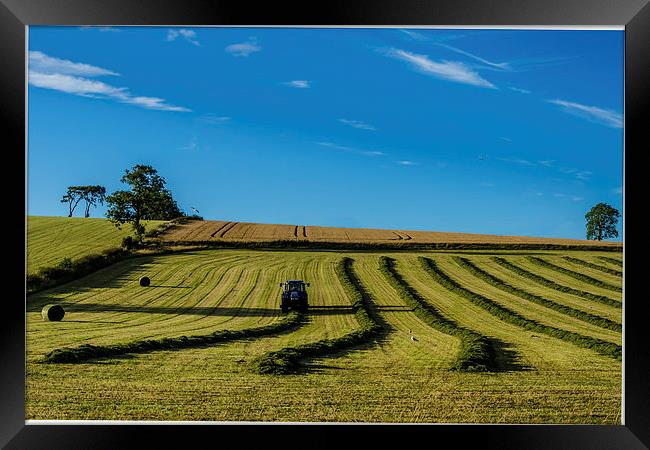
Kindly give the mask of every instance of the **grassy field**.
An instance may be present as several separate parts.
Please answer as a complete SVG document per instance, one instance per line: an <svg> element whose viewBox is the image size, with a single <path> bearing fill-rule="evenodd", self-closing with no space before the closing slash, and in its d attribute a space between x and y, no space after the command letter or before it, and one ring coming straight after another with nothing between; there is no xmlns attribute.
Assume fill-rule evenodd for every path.
<svg viewBox="0 0 650 450"><path fill-rule="evenodd" d="M383 243L404 245L409 244L433 244L437 243L454 244L535 244L560 245L594 245L594 241L570 239L528 237L524 236L505 236L464 233L353 228L322 227L318 226L266 224L229 221L192 221L186 224L175 227L162 235L162 240L168 242L257 242L280 241L348 243ZM621 242L601 242L597 244L612 247L621 247Z"/></svg>
<svg viewBox="0 0 650 450"><path fill-rule="evenodd" d="M582 423L621 424L621 360L575 344L567 335L621 348L622 292L604 286L621 287L622 277L564 258L568 257L620 271L620 254L608 252L557 251L519 252L361 252L206 249L128 259L73 282L30 295L27 300L27 419L102 419L169 420L509 423ZM342 284L337 268L345 256L353 259L350 266L382 331L363 344L301 361L303 372L289 375L262 375L252 370L255 359L286 348L341 338L361 328L351 300L351 290ZM400 277L430 309L449 321L494 343L495 368L487 372L469 373L452 369L462 344L459 337L427 322L413 310L380 268L380 257L390 256ZM214 345L192 345L191 336L204 336L223 330L242 330L279 323L285 316L279 310L281 280L306 279L312 307L299 327L270 335L221 342ZM72 364L44 362L51 351L90 344L99 347L169 338L184 345L183 349L139 352ZM423 267L420 257L430 258L449 280L537 326L533 329L516 324L441 284ZM62 322L44 322L40 315L42 306L52 303L62 304L67 314ZM499 264L497 257L571 290L554 289ZM597 285L534 261L533 257L605 283ZM153 280L149 288L140 287L137 280L145 274ZM492 277L476 275L461 258ZM568 332L562 338L547 334L550 328ZM197 234L214 233L214 228L194 229ZM221 223L227 234L239 226ZM536 296L560 306L546 307ZM239 227L243 239L253 236ZM591 322L589 316L607 320Z"/></svg>
<svg viewBox="0 0 650 450"><path fill-rule="evenodd" d="M39 268L54 266L65 258L76 259L91 254L97 253L110 248L119 247L123 238L132 233L131 227L125 224L120 231L106 219L98 218L77 218L42 216L27 216L27 239L28 243L27 262L27 273L31 274L37 272ZM144 221L148 231L160 225L164 221Z"/></svg>

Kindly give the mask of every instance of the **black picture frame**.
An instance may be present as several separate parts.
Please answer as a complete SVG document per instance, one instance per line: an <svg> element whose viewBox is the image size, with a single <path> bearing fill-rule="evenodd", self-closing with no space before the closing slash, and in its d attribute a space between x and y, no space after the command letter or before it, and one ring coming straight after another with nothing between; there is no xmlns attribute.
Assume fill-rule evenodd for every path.
<svg viewBox="0 0 650 450"><path fill-rule="evenodd" d="M632 183L644 180L632 173L643 168L642 159L648 148L645 132L650 95L650 8L647 0L451 0L425 2L421 0L334 0L306 3L262 2L258 5L247 2L196 0L0 0L0 115L5 158L10 158L3 176L6 214L3 222L11 224L11 233L24 233L26 221L26 197L14 194L17 185L26 187L25 156L26 130L26 26L37 25L383 25L625 26L625 113L624 240L625 244L624 391L623 426L553 425L420 425L416 426L362 425L82 425L25 425L25 309L19 298L24 295L24 272L25 250L16 239L6 238L10 253L4 259L9 262L4 270L10 281L3 305L0 399L0 446L10 449L73 448L190 447L231 438L234 445L249 447L249 441L267 442L299 437L301 445L334 445L350 431L364 435L356 437L386 443L398 433L401 442L440 444L443 440L461 448L470 445L519 449L552 448L627 449L646 448L650 443L650 391L648 384L650 349L647 343L643 303L648 300L641 284L643 268L631 263L641 260L642 248L636 237L644 234L633 231L642 224L643 201L631 202L636 194Z"/></svg>

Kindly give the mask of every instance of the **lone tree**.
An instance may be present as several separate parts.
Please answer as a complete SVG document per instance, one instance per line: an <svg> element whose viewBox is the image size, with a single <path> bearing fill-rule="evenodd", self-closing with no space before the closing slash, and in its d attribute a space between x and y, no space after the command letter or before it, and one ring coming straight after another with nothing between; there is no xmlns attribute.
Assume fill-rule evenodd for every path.
<svg viewBox="0 0 650 450"><path fill-rule="evenodd" d="M130 190L123 190L117 191L105 198L109 206L106 216L119 228L125 223L130 223L135 233L136 240L141 243L146 228L140 221L147 220L170 220L183 215L172 196L170 191L165 188L165 181L154 168L148 165L135 165L131 170L127 169L121 181L130 186Z"/></svg>
<svg viewBox="0 0 650 450"><path fill-rule="evenodd" d="M600 241L612 237L617 237L618 233L616 226L620 213L617 209L605 203L601 202L594 206L585 216L587 222L586 226L587 230L587 239Z"/></svg>
<svg viewBox="0 0 650 450"><path fill-rule="evenodd" d="M69 211L68 217L72 217L74 210L82 199L86 202L85 214L84 217L89 218L89 211L91 206L96 206L97 202L104 203L106 189L102 186L96 185L89 185L87 186L69 186L65 194L60 201L62 203L68 203Z"/></svg>

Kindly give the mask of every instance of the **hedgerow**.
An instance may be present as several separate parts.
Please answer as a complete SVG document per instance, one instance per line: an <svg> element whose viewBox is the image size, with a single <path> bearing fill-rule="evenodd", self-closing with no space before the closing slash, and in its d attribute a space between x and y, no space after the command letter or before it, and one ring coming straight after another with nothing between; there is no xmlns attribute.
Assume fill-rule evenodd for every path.
<svg viewBox="0 0 650 450"><path fill-rule="evenodd" d="M325 339L315 342L292 347L288 347L263 354L252 361L250 366L252 371L259 374L270 374L281 375L301 372L305 368L300 362L305 359L325 356L371 342L379 336L385 329L371 310L372 299L354 273L352 268L353 260L348 257L344 257L336 264L335 271L352 305L353 312L359 324L360 328L341 337L333 339Z"/></svg>
<svg viewBox="0 0 650 450"><path fill-rule="evenodd" d="M620 271L586 261L581 259L575 258L567 256L562 257L567 260L576 264L591 268L599 271L617 276L622 276L623 273Z"/></svg>
<svg viewBox="0 0 650 450"><path fill-rule="evenodd" d="M602 355L619 360L622 358L622 346L610 342L542 324L530 319L528 319L488 298L463 287L441 270L433 260L425 257L418 257L422 266L437 282L450 291L465 298L474 304L484 309L505 322L518 326L524 329L548 335L584 348L590 349Z"/></svg>
<svg viewBox="0 0 650 450"><path fill-rule="evenodd" d="M623 330L621 324L602 317L549 300L516 287L478 267L467 258L459 257L453 257L460 265L473 274L500 289L545 307L589 323L608 329L619 331Z"/></svg>
<svg viewBox="0 0 650 450"><path fill-rule="evenodd" d="M622 287L616 286L610 284L575 271L556 265L538 257L533 257L531 256L527 259L536 264L567 275L578 280L586 282L609 290L622 292Z"/></svg>
<svg viewBox="0 0 650 450"><path fill-rule="evenodd" d="M305 321L304 315L298 312L292 311L280 321L269 325L239 330L221 330L205 335L184 336L169 338L139 340L123 343L103 345L96 345L86 344L76 347L68 347L53 350L44 357L44 362L53 363L77 363L99 358L122 356L128 354L165 350L174 350L201 347L219 343L250 338L256 338L291 331L301 326Z"/></svg>
<svg viewBox="0 0 650 450"><path fill-rule="evenodd" d="M57 266L41 268L36 274L28 274L26 278L26 288L28 294L47 288L53 287L73 280L89 274L95 271L125 259L131 255L131 251L121 248L106 249L99 254L87 255L75 260L68 258L64 258Z"/></svg>
<svg viewBox="0 0 650 450"><path fill-rule="evenodd" d="M578 296L617 308L622 308L622 302L613 299L606 296L594 294L586 291L579 290L559 284L553 281L531 272L511 263L505 259L500 257L493 257L492 259L498 264L524 277L532 280L538 283L558 291Z"/></svg>
<svg viewBox="0 0 650 450"><path fill-rule="evenodd" d="M453 370L469 372L480 372L495 371L497 367L495 346L489 338L471 330L462 327L452 320L445 317L424 299L420 295L416 290L407 283L396 269L394 259L383 255L379 260L379 269L402 299L413 311L416 316L433 328L441 332L455 337L460 340L460 348L455 360L452 365Z"/></svg>
<svg viewBox="0 0 650 450"><path fill-rule="evenodd" d="M622 246L557 244L540 244L474 243L414 243L406 240L395 242L338 242L295 239L293 240L245 241L225 240L207 240L185 241L164 240L161 244L177 246L197 245L212 248L258 249L262 248L275 249L280 248L303 249L362 250L379 251L402 250L573 250L580 251L595 250L611 252L622 252Z"/></svg>

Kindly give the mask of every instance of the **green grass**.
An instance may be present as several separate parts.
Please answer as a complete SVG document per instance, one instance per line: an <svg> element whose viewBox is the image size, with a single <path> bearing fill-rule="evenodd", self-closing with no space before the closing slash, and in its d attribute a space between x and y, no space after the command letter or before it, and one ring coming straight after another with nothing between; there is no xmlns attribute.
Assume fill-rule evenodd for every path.
<svg viewBox="0 0 650 450"><path fill-rule="evenodd" d="M346 257L340 260L336 267L336 273L352 305L352 309L359 324L359 328L343 336L332 339L325 339L315 342L291 347L287 347L280 350L266 353L256 358L251 364L252 370L256 373L281 375L305 371L301 360L332 354L351 349L362 344L367 344L373 341L383 331L383 327L372 310L373 301L359 281L352 268L353 259Z"/></svg>
<svg viewBox="0 0 650 450"><path fill-rule="evenodd" d="M397 270L395 266L395 259L383 255L379 261L379 269L389 281L405 303L410 306L416 316L435 329L460 339L459 353L451 366L452 369L467 372L484 372L493 371L498 368L494 345L487 337L462 327L456 322L445 317L431 305L426 302L415 289L407 283Z"/></svg>
<svg viewBox="0 0 650 450"><path fill-rule="evenodd" d="M463 287L441 270L431 258L420 257L420 262L426 271L431 275L433 279L447 289L469 300L502 320L527 330L534 331L552 336L585 348L591 349L601 354L618 360L622 359L622 349L620 345L558 328L542 324L534 320L529 319L508 308L501 306L498 302Z"/></svg>
<svg viewBox="0 0 650 450"><path fill-rule="evenodd" d="M472 373L450 370L461 350L461 340L431 327L403 299L379 268L381 254L370 252L214 249L130 258L63 285L31 294L27 299L27 336L26 419L289 421L496 423L621 423L621 363L614 358L546 334L508 322L436 282L418 262L418 257L435 258L454 277L464 288L479 294L494 289L453 262L453 256L462 256L480 268L493 263L491 252L387 252L400 276L425 302L457 326L499 342L499 367L512 358L509 370ZM278 325L287 317L280 312L280 282L295 278L310 282L308 321L286 332L224 341L216 345L192 345L89 359L82 363L42 363L49 353L59 348L119 348L120 344L140 342L198 343L202 337ZM383 331L365 344L308 356L309 370L276 378L251 372L251 363L263 355L307 344L343 338L361 328L360 309L382 326ZM622 310L535 283L537 291L548 289L556 303L565 302L580 310L595 305L599 314L616 321ZM549 312L558 329L586 326L592 334L607 333L620 341L620 332L606 330L557 311ZM46 322L41 317L41 308L48 304L61 304L67 313L61 322ZM522 299L517 311L524 317L540 317L545 308ZM340 282L342 256L354 259L351 283ZM531 290L529 280L513 273L511 277L498 276L519 289ZM506 261L519 261L534 253L514 252L498 254ZM353 308L359 300L358 286L365 290L368 308ZM575 253L581 260L608 254L584 252ZM139 287L140 276L151 277L151 287ZM566 252L544 252L545 257L561 258Z"/></svg>
<svg viewBox="0 0 650 450"><path fill-rule="evenodd" d="M604 281L594 278L583 273L568 269L538 257L528 257L529 261L546 268L562 273L578 280L583 281L594 286L601 287L605 289L620 292L622 292L622 287L620 286L613 285Z"/></svg>
<svg viewBox="0 0 650 450"><path fill-rule="evenodd" d="M538 295L533 294L521 288L513 286L501 279L482 269L466 258L462 257L455 257L460 265L476 276L482 279L504 291L508 292L530 301L541 305L545 307L596 325L605 328L621 332L623 326L619 323L600 316L588 313L582 310L570 307L566 305L549 300Z"/></svg>
<svg viewBox="0 0 650 450"><path fill-rule="evenodd" d="M558 291L567 293L578 296L604 304L618 308L622 308L622 304L621 302L606 296L596 294L557 283L550 279L537 274L513 263L501 257L493 257L494 261L498 264L528 279L545 286Z"/></svg>
<svg viewBox="0 0 650 450"><path fill-rule="evenodd" d="M584 260L568 256L562 257L566 260L581 266L587 267L598 270L598 271L606 273L620 277L623 275L622 271L617 270L613 269Z"/></svg>
<svg viewBox="0 0 650 450"><path fill-rule="evenodd" d="M120 246L123 238L132 233L130 225L124 225L120 231L109 220L101 218L90 218L39 216L27 216L27 274L33 274L42 268L55 266L66 258L74 260ZM164 221L146 221L145 225L148 231L164 223Z"/></svg>

